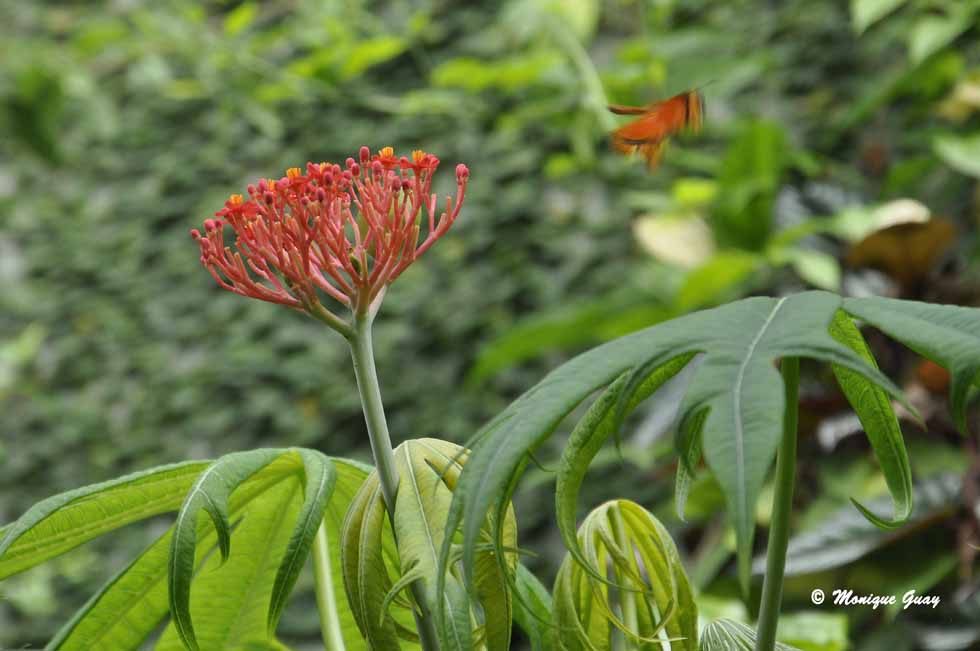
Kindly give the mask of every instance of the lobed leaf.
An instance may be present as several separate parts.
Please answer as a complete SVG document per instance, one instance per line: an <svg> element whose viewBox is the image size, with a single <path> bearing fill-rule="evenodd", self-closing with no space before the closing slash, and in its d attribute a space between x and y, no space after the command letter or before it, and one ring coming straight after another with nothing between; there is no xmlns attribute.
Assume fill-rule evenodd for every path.
<svg viewBox="0 0 980 651"><path fill-rule="evenodd" d="M282 577L290 574L284 568L303 567L306 555L298 556L300 533L322 519L330 539L339 537L340 523L352 498L367 475L367 467L349 460L324 458L319 452L304 450L281 450L274 460L241 484L229 497L227 514L229 523L252 523L238 528L233 535L235 545L226 564L218 568L220 559L213 554L217 544L217 532L211 519L201 519L197 522L195 571L205 563L211 564L192 586L191 612L205 649L284 649L261 622L270 622L277 600L283 602L289 591ZM127 651L139 650L168 614L168 564L174 527L110 582L75 614L46 648L67 651L87 651L94 648ZM359 635L346 599L337 600L340 634L351 651L367 649ZM157 648L184 648L171 623ZM327 492L323 484L324 471L337 478L328 502L317 495ZM340 567L340 549L335 545L329 550L332 566ZM334 574L335 594L343 592L340 572ZM322 516L301 515L320 509ZM295 522L287 539L290 516ZM316 505L323 501L326 512Z"/></svg>
<svg viewBox="0 0 980 651"><path fill-rule="evenodd" d="M302 460L304 484L304 498L296 518L294 528L288 542L280 564L277 573L268 612L267 627L270 633L274 631L294 585L305 563L317 531L323 521L324 512L331 497L337 478L337 472L331 460L321 453L306 449L301 449L297 451Z"/></svg>
<svg viewBox="0 0 980 651"><path fill-rule="evenodd" d="M291 532L290 523L296 519L302 494L302 483L295 477L275 485L246 507L234 530L234 545L229 548L227 555L211 553L207 555L184 600L186 612L182 613L174 608L175 595L171 593L171 620L153 651L182 651L201 648L210 651L233 651L253 643L275 643L275 638L267 626L267 615L281 553L288 543ZM172 541L171 569L174 563L173 552L181 543ZM182 530L175 524L174 541ZM221 527L216 526L220 551ZM179 585L171 572L170 585ZM190 605L192 600L195 605L192 612Z"/></svg>
<svg viewBox="0 0 980 651"><path fill-rule="evenodd" d="M462 526L465 579L471 584L474 559L484 518L501 500L519 472L524 456L545 440L572 410L595 391L635 368L660 368L651 362L704 353L681 406L681 422L696 423L708 463L724 490L737 535L739 577L744 589L749 582L755 503L781 437L784 398L782 381L774 365L782 357L804 357L824 361L855 372L901 400L899 388L855 352L831 337L828 329L843 301L834 294L816 291L780 298L755 297L681 317L604 344L573 359L552 372L491 421L473 438L471 456L463 471L447 517L447 528ZM444 541L441 556L442 567L448 566L450 543ZM694 413L704 420L689 421ZM694 449L689 441L685 454Z"/></svg>
<svg viewBox="0 0 980 651"><path fill-rule="evenodd" d="M892 520L885 520L854 500L854 504L864 516L881 528L897 528L907 521L912 511L913 498L911 468L901 429L888 394L861 375L849 369L832 365L833 371L843 392L860 420L879 463L894 501L894 514ZM833 337L856 352L871 366L878 367L862 335L849 316L842 311L838 311L830 327L830 332Z"/></svg>
<svg viewBox="0 0 980 651"><path fill-rule="evenodd" d="M53 651L87 651L91 649L136 650L157 629L159 624L168 615L167 571L172 532L172 527L132 563L111 580L80 609L62 628L46 648ZM245 505L269 488L290 475L277 472L267 471L235 492L229 510L229 518L237 521ZM199 522L197 567L206 558L216 543L214 527L209 520Z"/></svg>
<svg viewBox="0 0 980 651"><path fill-rule="evenodd" d="M593 404L573 431L562 454L556 478L556 517L559 530L566 548L574 559L589 571L591 567L586 560L578 543L576 514L579 492L591 462L609 436L613 434L622 418L621 413L628 410L651 395L667 381L676 375L690 360L691 355L686 355L656 368L651 372L647 371L639 386L634 386L636 376L623 376L612 384ZM593 574L598 577L599 571L594 569Z"/></svg>
<svg viewBox="0 0 980 651"><path fill-rule="evenodd" d="M202 472L186 497L175 522L168 569L169 597L173 625L182 643L192 651L198 651L190 610L191 586L195 564L199 512L203 510L208 514L217 534L218 546L223 560L228 558L230 551L230 524L228 516L228 498L235 489L281 454L280 450L260 449L250 451L233 453L220 458Z"/></svg>
<svg viewBox="0 0 980 651"><path fill-rule="evenodd" d="M4 534L0 544L0 580L47 561L93 539L127 524L177 509L196 478L210 463L195 461L162 466L55 495L36 504L16 521L2 530Z"/></svg>
<svg viewBox="0 0 980 651"><path fill-rule="evenodd" d="M958 428L965 434L967 430L966 411L969 388L980 376L980 309L876 297L844 299L843 308L847 313L868 323L925 357L942 365L951 373L950 399L952 412Z"/></svg>

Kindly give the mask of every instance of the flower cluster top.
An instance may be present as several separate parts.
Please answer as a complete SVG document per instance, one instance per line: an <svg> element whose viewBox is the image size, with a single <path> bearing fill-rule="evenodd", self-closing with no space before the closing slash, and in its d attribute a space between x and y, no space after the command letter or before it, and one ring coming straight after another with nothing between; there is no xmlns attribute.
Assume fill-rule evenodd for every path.
<svg viewBox="0 0 980 651"><path fill-rule="evenodd" d="M455 199L447 197L441 214L430 185L440 159L423 151L414 151L411 158L397 157L389 146L372 156L367 147L361 147L358 161L348 157L344 166L328 163L307 163L305 171L291 167L280 180L263 179L247 187L248 198L233 194L213 219L205 220L203 233L195 229L191 233L200 246L201 261L221 287L238 294L285 305L321 316L335 317L319 302L319 290L361 315L375 310L384 289L451 227L463 203L469 171L463 163L456 166L457 193ZM234 250L224 243L224 231L227 226L235 232Z"/></svg>

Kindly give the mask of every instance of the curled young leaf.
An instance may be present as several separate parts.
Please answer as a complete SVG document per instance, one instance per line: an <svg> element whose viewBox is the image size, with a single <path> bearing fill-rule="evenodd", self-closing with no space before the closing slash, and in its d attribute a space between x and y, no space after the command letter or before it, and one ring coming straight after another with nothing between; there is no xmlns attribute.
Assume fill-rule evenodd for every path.
<svg viewBox="0 0 980 651"><path fill-rule="evenodd" d="M413 605L439 617L441 648L447 651L506 651L510 645L512 614L510 586L516 562L516 538L516 526L512 509L506 511L501 527L500 547L494 544L493 534L498 528L494 518L486 518L480 548L476 556L474 591L469 592L453 571L446 574L443 592L438 589L439 552L446 540L445 520L460 473L467 459L467 451L452 443L435 439L416 439L404 442L394 451L399 480L394 516L388 519L376 472L371 475L352 504L343 528L342 549L344 580L358 626L372 649L399 649L403 643L418 640L411 623L412 602L407 589L417 583L416 595L421 595L425 603Z"/></svg>
<svg viewBox="0 0 980 651"><path fill-rule="evenodd" d="M577 555L568 554L561 565L554 587L554 619L562 647L570 651L606 651L613 648L617 637L648 644L670 642L671 648L680 651L697 651L697 611L689 581L673 542L666 530L655 517L638 505L627 500L614 500L602 505L591 512L578 530L576 546L580 551Z"/></svg>

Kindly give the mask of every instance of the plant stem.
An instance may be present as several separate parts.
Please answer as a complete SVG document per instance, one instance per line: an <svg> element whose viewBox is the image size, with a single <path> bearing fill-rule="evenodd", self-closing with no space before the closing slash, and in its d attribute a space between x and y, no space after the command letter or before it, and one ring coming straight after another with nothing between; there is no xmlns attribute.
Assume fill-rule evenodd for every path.
<svg viewBox="0 0 980 651"><path fill-rule="evenodd" d="M375 364L371 331L373 316L366 313L354 317L353 331L349 337L354 368L369 438L384 500L393 532L395 528L394 516L398 482L398 473L386 420ZM439 644L433 618L423 598L422 585L418 581L411 583L411 589L417 608L414 612L416 625L423 651L439 651Z"/></svg>
<svg viewBox="0 0 980 651"><path fill-rule="evenodd" d="M326 651L345 651L346 647L343 638L337 609L336 596L334 592L329 552L329 543L325 527L321 524L314 539L313 559L315 582L315 589L322 635Z"/></svg>
<svg viewBox="0 0 980 651"><path fill-rule="evenodd" d="M785 408L782 440L779 448L776 469L774 494L767 553L767 568L763 585L755 650L760 651L773 651L775 647L776 632L781 604L784 573L789 536L789 526L795 482L797 445L799 368L799 358L782 358L781 367L785 393Z"/></svg>

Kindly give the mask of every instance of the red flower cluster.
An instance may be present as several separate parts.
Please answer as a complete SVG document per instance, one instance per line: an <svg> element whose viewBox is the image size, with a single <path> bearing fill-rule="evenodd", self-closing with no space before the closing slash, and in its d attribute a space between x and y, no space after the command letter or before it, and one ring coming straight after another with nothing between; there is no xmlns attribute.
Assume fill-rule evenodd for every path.
<svg viewBox="0 0 980 651"><path fill-rule="evenodd" d="M390 146L373 156L367 147L361 147L358 161L348 157L345 168L331 163L307 163L305 175L299 168L291 168L278 180L264 179L248 187L248 199L233 194L214 218L204 221L204 234L195 229L190 232L201 248L201 261L221 287L238 294L285 305L317 315L325 310L318 300L318 289L361 315L371 310L383 290L450 228L459 213L464 197L469 171L463 163L456 166L457 198L447 197L444 211L437 215L437 196L431 193L432 178L440 159L418 150L410 158L396 158ZM223 232L227 225L235 232L237 252L225 245ZM427 220L425 237L420 242L421 222Z"/></svg>

